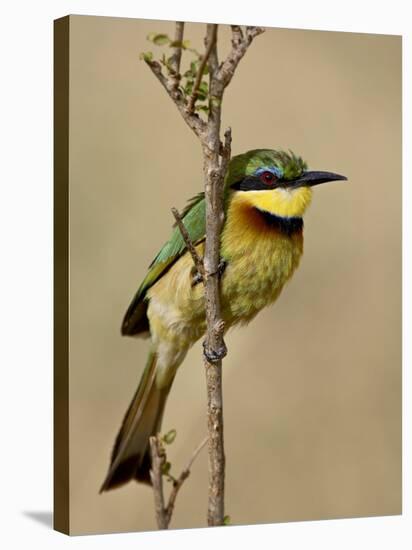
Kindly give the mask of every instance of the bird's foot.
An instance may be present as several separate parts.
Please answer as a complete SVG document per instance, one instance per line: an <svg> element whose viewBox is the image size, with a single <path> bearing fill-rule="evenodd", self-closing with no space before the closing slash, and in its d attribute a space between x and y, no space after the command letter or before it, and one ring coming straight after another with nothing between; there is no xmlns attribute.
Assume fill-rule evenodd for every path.
<svg viewBox="0 0 412 550"><path fill-rule="evenodd" d="M203 282L203 278L201 274L195 269L197 268L193 268L192 273L192 279L191 286L193 287L202 282ZM217 273L221 278L226 268L227 264L226 260L221 259L218 265L217 271L210 274L210 275L214 275Z"/></svg>
<svg viewBox="0 0 412 550"><path fill-rule="evenodd" d="M208 347L206 341L204 341L203 344L203 352L205 357L208 362L213 363L213 364L218 362L224 358L227 354L227 348L224 342L225 341L222 341L222 345L216 349L211 349L213 348Z"/></svg>
<svg viewBox="0 0 412 550"><path fill-rule="evenodd" d="M193 287L202 282L203 282L203 278L201 274L195 268L193 275L192 274L192 279L191 286Z"/></svg>
<svg viewBox="0 0 412 550"><path fill-rule="evenodd" d="M220 259L217 270L213 275L216 273L220 276L218 277L222 277L227 265L227 263L224 259Z"/></svg>

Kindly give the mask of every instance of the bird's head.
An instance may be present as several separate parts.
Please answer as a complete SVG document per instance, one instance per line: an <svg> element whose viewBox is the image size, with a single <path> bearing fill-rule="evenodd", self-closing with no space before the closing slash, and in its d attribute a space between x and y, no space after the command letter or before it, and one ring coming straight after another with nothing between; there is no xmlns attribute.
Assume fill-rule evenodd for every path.
<svg viewBox="0 0 412 550"><path fill-rule="evenodd" d="M235 198L243 204L280 217L301 217L311 202L313 186L327 182L348 179L344 176L326 171L307 171L307 165L302 159L290 152L262 149L258 149L233 157L230 162L225 181L225 187L228 193L229 200Z"/></svg>

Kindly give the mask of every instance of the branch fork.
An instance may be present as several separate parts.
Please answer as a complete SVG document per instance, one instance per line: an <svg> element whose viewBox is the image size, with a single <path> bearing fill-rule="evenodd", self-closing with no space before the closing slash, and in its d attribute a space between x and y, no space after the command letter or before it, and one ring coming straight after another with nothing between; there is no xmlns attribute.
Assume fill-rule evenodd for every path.
<svg viewBox="0 0 412 550"><path fill-rule="evenodd" d="M206 436L194 450L188 463L178 478L174 478L169 474L164 472L167 464L167 455L160 434L150 437L150 447L152 462L152 468L150 472L154 495L156 519L159 529L168 529L173 513L177 496L186 479L189 477L192 465L208 440ZM167 504L164 496L163 479L165 475L172 480L172 487Z"/></svg>

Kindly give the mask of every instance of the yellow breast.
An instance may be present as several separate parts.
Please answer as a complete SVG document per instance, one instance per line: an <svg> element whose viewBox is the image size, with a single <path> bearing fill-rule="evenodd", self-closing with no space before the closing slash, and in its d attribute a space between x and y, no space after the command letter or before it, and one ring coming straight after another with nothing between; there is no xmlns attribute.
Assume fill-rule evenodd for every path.
<svg viewBox="0 0 412 550"><path fill-rule="evenodd" d="M240 193L234 197L228 210L226 222L222 237L222 256L227 260L227 267L222 282L222 298L224 315L230 324L248 322L264 307L276 300L284 285L297 267L303 251L303 238L302 230L289 235L283 233L276 227L269 225L255 207Z"/></svg>
<svg viewBox="0 0 412 550"><path fill-rule="evenodd" d="M258 211L238 193L239 197L234 196L229 208L222 236L221 254L227 265L221 281L222 312L227 328L235 324L249 322L262 308L276 300L284 285L291 276L298 265L303 249L303 239L301 230L288 236L266 223ZM192 343L202 336L205 329L204 298L204 291L202 283L192 287L193 263L191 256L187 252L172 267L148 292L149 301L148 314L153 339L160 338L183 346ZM197 247L199 254L204 253L204 243L200 243Z"/></svg>

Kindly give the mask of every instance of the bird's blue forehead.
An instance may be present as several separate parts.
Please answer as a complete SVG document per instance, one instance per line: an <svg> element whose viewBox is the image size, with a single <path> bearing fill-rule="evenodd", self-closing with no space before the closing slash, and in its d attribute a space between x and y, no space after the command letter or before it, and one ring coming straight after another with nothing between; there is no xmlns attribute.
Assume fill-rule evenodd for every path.
<svg viewBox="0 0 412 550"><path fill-rule="evenodd" d="M283 170L280 168L276 166L272 165L268 166L262 166L256 169L254 173L254 175L259 176L264 172L270 172L274 175L279 179L283 177Z"/></svg>

